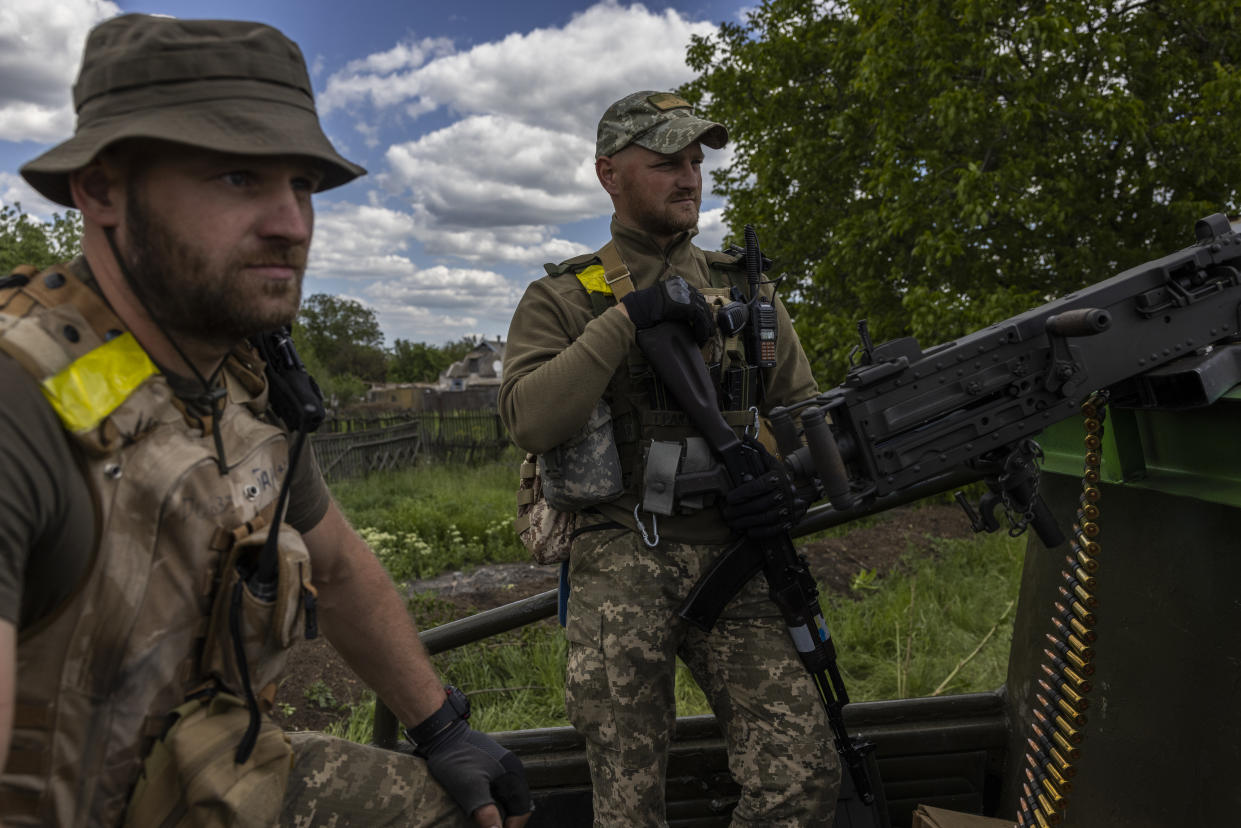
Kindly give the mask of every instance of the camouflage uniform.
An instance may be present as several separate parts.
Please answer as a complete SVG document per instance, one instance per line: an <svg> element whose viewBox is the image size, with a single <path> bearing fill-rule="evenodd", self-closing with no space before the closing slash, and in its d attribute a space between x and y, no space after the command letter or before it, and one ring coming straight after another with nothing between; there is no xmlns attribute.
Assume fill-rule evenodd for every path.
<svg viewBox="0 0 1241 828"><path fill-rule="evenodd" d="M284 828L341 828L348 826L379 828L386 826L474 826L439 784L432 782L422 759L312 732L290 733L294 754L294 762L279 823Z"/></svg>
<svg viewBox="0 0 1241 828"><path fill-rule="evenodd" d="M675 616L675 610L721 547L668 542L650 550L631 530L583 534L574 545L570 562L571 589L566 634L569 644L565 699L571 721L585 738L594 787L595 825L663 826L667 748L675 716L674 690L675 658L680 655L707 696L726 734L731 774L744 788L732 820L733 826L832 826L839 764L815 688L798 658L760 574L732 601L711 633L704 633Z"/></svg>
<svg viewBox="0 0 1241 828"><path fill-rule="evenodd" d="M642 387L650 370L635 344L633 323L615 307L602 307L586 285L585 270L601 261L590 254L561 264L529 286L511 322L499 401L501 414L516 443L531 453L545 454L582 439L600 398L610 407L624 481L621 493L578 513L580 532L571 549L566 701L569 718L585 738L592 777L596 826L657 826L665 824L664 785L667 751L675 714L673 695L676 656L681 657L707 695L727 738L731 772L744 790L732 819L735 826L831 826L841 770L816 688L799 660L760 574L730 604L710 635L681 621L674 612L731 536L716 506L658 517L659 542L650 548L638 533L633 510L643 502L642 449L653 439L648 423L669 419L661 409L652 411ZM597 155L608 155L633 142L659 153L675 152L693 139L718 149L728 137L721 126L694 117L688 105L673 96L644 91L615 103L600 125ZM647 234L612 220L612 240L637 290L677 274L705 295L728 294L717 265L724 258L691 245L692 231L678 235L665 249ZM816 393L812 373L784 307L777 301L779 364L764 377L764 407L792 403ZM704 348L709 363L722 348L718 337ZM601 454L588 440L590 467Z"/></svg>

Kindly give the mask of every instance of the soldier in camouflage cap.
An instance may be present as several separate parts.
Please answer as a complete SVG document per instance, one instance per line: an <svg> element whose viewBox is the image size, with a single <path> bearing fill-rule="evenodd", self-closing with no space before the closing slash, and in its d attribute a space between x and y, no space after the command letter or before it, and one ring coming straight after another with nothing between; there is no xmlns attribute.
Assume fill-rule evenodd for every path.
<svg viewBox="0 0 1241 828"><path fill-rule="evenodd" d="M721 149L728 141L728 133L723 125L696 117L689 103L675 94L664 92L642 91L624 97L610 106L599 122L595 157L612 156L632 143L658 153L666 154L678 152L693 141L699 141L713 149Z"/></svg>
<svg viewBox="0 0 1241 828"><path fill-rule="evenodd" d="M388 825L522 828L533 809L520 761L487 735L469 728L466 697L441 682L385 569L335 505L305 439L304 406L318 402L285 334L297 312L315 215L311 194L347 183L366 171L339 155L320 128L305 63L297 45L271 26L241 21L188 20L133 14L106 20L89 34L74 97L78 118L75 135L21 168L32 187L83 214L82 257L41 271L25 266L0 279L0 538L0 702L0 822L7 826L230 825ZM313 733L283 734L267 714L291 646L318 633L319 624L330 643L407 725L414 756Z"/></svg>
<svg viewBox="0 0 1241 828"><path fill-rule="evenodd" d="M775 307L777 365L759 374L746 344L715 329L714 312L737 290L748 292L735 255L705 251L694 245L701 201L703 147L720 149L729 137L723 125L696 117L690 104L672 93L640 91L611 104L598 124L595 164L598 179L613 201L611 240L598 251L546 266L548 275L529 285L511 321L499 400L501 414L516 444L539 456L546 475L577 499L559 506L573 515L568 573L566 703L569 719L586 740L596 827L643 828L666 825L664 783L675 710L675 664L680 657L705 692L724 731L732 774L743 788L731 825L771 828L827 828L833 824L840 769L824 710L759 574L730 603L709 635L678 618L677 607L725 546L758 527L742 527L734 518L745 504L702 490L716 468L704 441L670 400L635 343L636 331L659 323L686 324L703 349L725 420L739 433L755 426L754 412L811 398L817 388L788 316L769 283L758 289ZM797 515L765 514L780 528Z"/></svg>

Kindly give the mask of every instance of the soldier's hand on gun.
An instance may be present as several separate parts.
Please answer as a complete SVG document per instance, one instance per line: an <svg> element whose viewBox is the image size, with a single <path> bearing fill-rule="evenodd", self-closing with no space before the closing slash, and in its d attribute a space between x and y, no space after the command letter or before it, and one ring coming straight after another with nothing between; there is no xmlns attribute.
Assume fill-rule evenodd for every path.
<svg viewBox="0 0 1241 828"><path fill-rule="evenodd" d="M649 287L634 291L624 296L621 301L628 315L639 330L651 327L665 321L679 321L685 323L690 329L696 342L701 346L710 337L715 327L714 315L702 294L677 275Z"/></svg>
<svg viewBox="0 0 1241 828"><path fill-rule="evenodd" d="M480 828L522 828L530 818L533 806L523 767L517 757L486 734L472 729L465 721L458 719L424 745L419 745L416 752L426 759L429 772Z"/></svg>
<svg viewBox="0 0 1241 828"><path fill-rule="evenodd" d="M747 437L746 444L763 459L765 471L738 485L726 494L723 510L725 522L734 533L758 539L770 538L790 530L808 510L809 502L799 495L792 479L782 463L755 440Z"/></svg>

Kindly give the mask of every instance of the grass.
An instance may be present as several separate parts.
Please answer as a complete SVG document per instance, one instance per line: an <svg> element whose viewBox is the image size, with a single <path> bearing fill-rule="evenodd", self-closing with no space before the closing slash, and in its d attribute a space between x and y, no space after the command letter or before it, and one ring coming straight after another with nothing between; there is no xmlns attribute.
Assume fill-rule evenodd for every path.
<svg viewBox="0 0 1241 828"><path fill-rule="evenodd" d="M372 547L397 581L428 577L484 563L528 560L528 555L510 525L516 513L515 495L520 458L515 455L500 462L476 465L426 465L333 484L333 492L346 515Z"/></svg>
<svg viewBox="0 0 1241 828"><path fill-rule="evenodd" d="M837 644L841 670L852 700L858 701L990 690L1003 684L1025 541L999 533L972 539L935 541L935 556L908 556L898 569L884 576L862 569L853 577L854 596L821 595L825 616ZM475 564L528 559L511 528L517 474L516 460L474 467L430 466L333 486L345 512L374 547L396 580L429 576ZM433 657L441 674L471 695L472 725L487 732L568 724L563 710L565 643L563 632L552 622L542 622ZM329 732L359 741L370 741L373 701L358 703ZM410 600L410 610L421 629L429 628L455 618L454 606L424 594ZM710 712L706 701L683 665L678 665L677 704L679 716ZM835 527L832 534L848 531L848 527Z"/></svg>

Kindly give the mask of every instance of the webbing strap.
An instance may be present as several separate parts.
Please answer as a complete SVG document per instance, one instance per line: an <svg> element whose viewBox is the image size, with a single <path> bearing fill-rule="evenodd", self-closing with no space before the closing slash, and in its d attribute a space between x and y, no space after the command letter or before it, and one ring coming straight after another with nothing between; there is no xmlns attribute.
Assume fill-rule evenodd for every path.
<svg viewBox="0 0 1241 828"><path fill-rule="evenodd" d="M604 280L611 289L617 303L635 289L629 270L622 260L616 248L614 241L610 240L598 251L597 255L605 271Z"/></svg>

